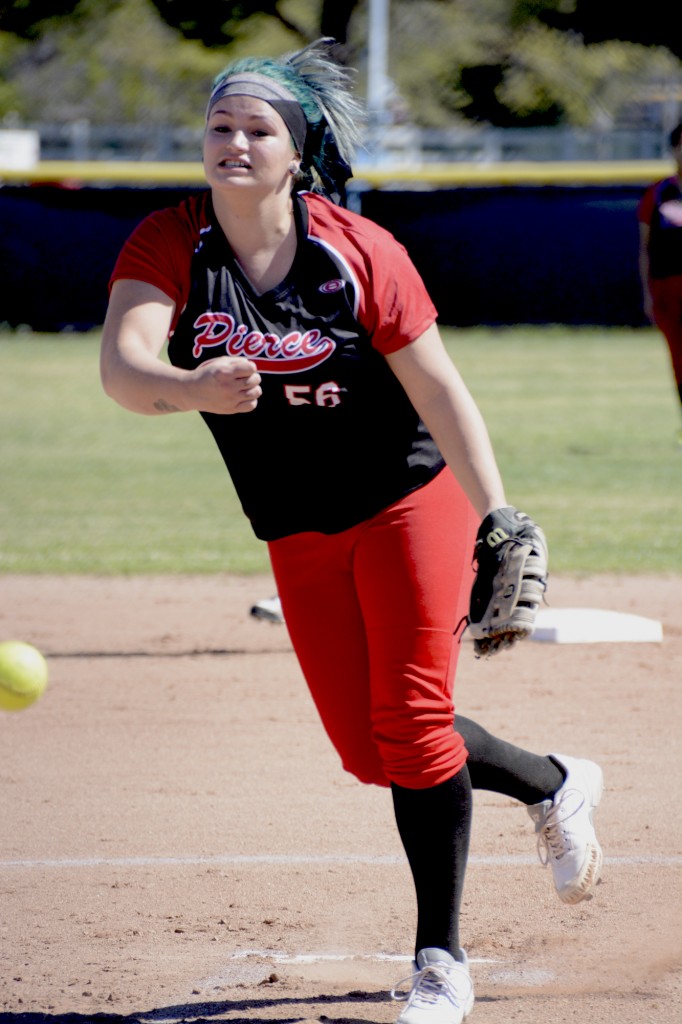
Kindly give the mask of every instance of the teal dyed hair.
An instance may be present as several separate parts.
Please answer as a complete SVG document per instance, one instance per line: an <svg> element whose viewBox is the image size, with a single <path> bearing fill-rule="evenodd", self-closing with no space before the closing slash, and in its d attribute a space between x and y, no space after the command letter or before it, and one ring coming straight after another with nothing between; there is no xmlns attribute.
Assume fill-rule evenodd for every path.
<svg viewBox="0 0 682 1024"><path fill-rule="evenodd" d="M339 179L339 168L345 168L345 179L350 176L350 164L361 139L365 121L364 109L352 92L352 73L334 60L328 53L335 40L323 38L302 49L278 58L245 57L230 64L213 81L213 91L233 75L247 72L263 75L286 87L302 108L308 125L308 132L302 164L302 174L309 179L306 184L315 190L330 192L330 184Z"/></svg>

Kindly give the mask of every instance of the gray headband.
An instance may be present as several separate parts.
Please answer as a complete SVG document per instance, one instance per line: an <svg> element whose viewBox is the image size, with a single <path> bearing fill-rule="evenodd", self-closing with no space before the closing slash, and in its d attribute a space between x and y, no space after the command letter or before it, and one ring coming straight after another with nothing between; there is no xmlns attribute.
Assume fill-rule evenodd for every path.
<svg viewBox="0 0 682 1024"><path fill-rule="evenodd" d="M292 137L297 150L302 156L305 143L307 130L307 121L304 111L292 92L278 82L267 76L259 73L241 72L227 77L216 85L209 99L206 114L207 119L214 104L225 95L243 95L261 99L270 104L283 119Z"/></svg>

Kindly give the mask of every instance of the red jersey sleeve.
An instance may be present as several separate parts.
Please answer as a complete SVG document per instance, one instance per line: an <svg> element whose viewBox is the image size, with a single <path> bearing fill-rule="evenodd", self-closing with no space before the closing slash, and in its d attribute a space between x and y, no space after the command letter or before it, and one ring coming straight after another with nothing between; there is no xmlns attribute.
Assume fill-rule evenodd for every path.
<svg viewBox="0 0 682 1024"><path fill-rule="evenodd" d="M171 298L175 304L173 328L187 301L190 283L190 268L193 251L199 240L202 219L197 208L197 200L193 198L175 207L154 212L145 218L135 229L124 245L116 261L109 283L110 288L116 280L129 279L145 282L158 288Z"/></svg>
<svg viewBox="0 0 682 1024"><path fill-rule="evenodd" d="M637 208L637 218L640 223L650 224L655 207L657 190L659 182L648 187L641 198Z"/></svg>
<svg viewBox="0 0 682 1024"><path fill-rule="evenodd" d="M387 240L382 238L378 251L374 253L370 273L370 287L367 292L363 318L364 325L370 334L373 346L384 355L397 351L418 338L437 319L437 311L419 274L403 246L390 235Z"/></svg>

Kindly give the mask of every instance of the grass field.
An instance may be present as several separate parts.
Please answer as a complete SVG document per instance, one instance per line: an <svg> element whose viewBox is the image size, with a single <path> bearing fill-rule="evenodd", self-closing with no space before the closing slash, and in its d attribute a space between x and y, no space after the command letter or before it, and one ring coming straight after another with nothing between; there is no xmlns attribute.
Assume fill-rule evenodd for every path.
<svg viewBox="0 0 682 1024"><path fill-rule="evenodd" d="M0 334L0 454L3 473L0 494L0 571L7 573L79 573L98 574L252 572L268 571L265 546L251 535L216 448L199 416L140 417L122 410L102 394L98 374L98 334L53 336ZM551 570L564 572L682 573L682 448L676 444L679 412L665 345L655 330L551 328L444 331L448 347L487 419L510 500L542 522L550 542Z"/></svg>

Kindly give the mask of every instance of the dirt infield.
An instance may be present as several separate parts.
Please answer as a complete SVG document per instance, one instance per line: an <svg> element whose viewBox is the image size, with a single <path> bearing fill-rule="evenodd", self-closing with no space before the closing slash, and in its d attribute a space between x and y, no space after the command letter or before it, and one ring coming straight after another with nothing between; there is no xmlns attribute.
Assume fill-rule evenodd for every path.
<svg viewBox="0 0 682 1024"><path fill-rule="evenodd" d="M283 628L250 620L249 605L272 591L269 578L33 578L4 576L1 583L0 637L33 641L48 657L51 683L43 699L23 713L0 713L0 1021L14 1024L101 1021L195 1021L390 1024L399 1010L386 993L409 970L415 907L386 792L362 786L343 773L319 725ZM594 607L643 615L663 622L663 643L524 644L487 662L477 662L465 638L457 694L458 707L490 728L532 749L590 756L603 765L607 790L596 821L607 860L596 898L574 908L562 906L537 858L532 826L522 807L492 794L478 793L462 928L477 995L471 1024L674 1024L682 1021L682 619L682 578L551 579L551 607Z"/></svg>

